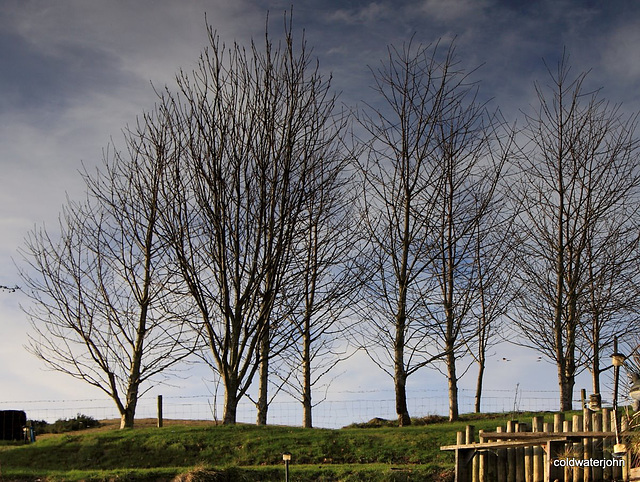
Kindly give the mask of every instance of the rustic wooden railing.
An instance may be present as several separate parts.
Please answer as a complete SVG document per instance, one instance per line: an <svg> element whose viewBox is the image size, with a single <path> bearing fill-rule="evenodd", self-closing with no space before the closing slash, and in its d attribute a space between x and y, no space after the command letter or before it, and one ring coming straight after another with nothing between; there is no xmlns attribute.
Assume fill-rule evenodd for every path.
<svg viewBox="0 0 640 482"><path fill-rule="evenodd" d="M596 412L585 409L582 415L574 415L566 421L563 413L555 413L553 424L543 422L542 417L533 417L530 424L511 421L504 427L497 427L495 432L479 431L477 441L474 426L467 426L465 432L458 432L456 445L441 446L441 450L455 451L455 482L588 482L640 480L635 478L630 470L630 460L628 454L613 454L616 441L613 413L609 408ZM623 433L627 429L624 417L621 426Z"/></svg>

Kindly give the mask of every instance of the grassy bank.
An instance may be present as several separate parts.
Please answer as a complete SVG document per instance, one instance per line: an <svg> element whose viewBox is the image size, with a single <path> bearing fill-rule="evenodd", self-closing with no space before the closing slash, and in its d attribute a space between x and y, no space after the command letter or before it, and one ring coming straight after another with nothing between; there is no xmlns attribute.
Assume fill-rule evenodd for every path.
<svg viewBox="0 0 640 482"><path fill-rule="evenodd" d="M215 481L220 480L247 481L284 480L282 452L292 453L291 480L307 481L450 480L454 455L439 451L439 446L455 443L455 432L464 429L465 424L473 424L478 429L493 430L511 417L502 415L468 419L454 423L433 421L427 424L401 428L385 426L344 428L337 430L248 425L220 426L205 422L167 422L162 429L146 426L130 430L116 430L113 425L71 433L41 436L35 444L5 443L0 446L0 460L1 480L152 480ZM531 413L517 417L523 421L530 421Z"/></svg>

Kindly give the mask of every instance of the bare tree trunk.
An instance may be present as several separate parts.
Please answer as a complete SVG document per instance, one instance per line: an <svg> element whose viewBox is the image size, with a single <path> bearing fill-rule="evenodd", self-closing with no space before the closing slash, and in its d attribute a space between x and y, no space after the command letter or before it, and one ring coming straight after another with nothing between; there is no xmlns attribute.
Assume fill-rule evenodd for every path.
<svg viewBox="0 0 640 482"><path fill-rule="evenodd" d="M481 413L481 402L483 383L483 379L486 361L486 353L490 327L487 321L487 307L485 295L485 288L483 274L483 261L481 258L481 242L478 240L476 257L478 262L478 276L480 284L479 288L480 302L480 308L481 312L479 317L477 338L478 348L478 354L476 359L478 366L474 407L475 413Z"/></svg>
<svg viewBox="0 0 640 482"><path fill-rule="evenodd" d="M270 333L268 323L265 323L264 333L260 342L261 346L260 352L259 385L259 389L258 400L256 404L257 410L257 416L256 421L257 425L266 425L267 423L268 403L269 405L268 396L269 366L270 354L270 341L269 337Z"/></svg>
<svg viewBox="0 0 640 482"><path fill-rule="evenodd" d="M137 404L137 400L133 402L132 401L132 405L128 405L125 409L124 413L121 414L121 418L120 429L130 428L134 428L134 423L135 409Z"/></svg>
<svg viewBox="0 0 640 482"><path fill-rule="evenodd" d="M134 427L134 420L139 394L139 361L133 365L137 368L137 375L132 374L130 380L131 380L127 388L126 399L126 406L119 405L121 417L121 423L120 427L121 429Z"/></svg>
<svg viewBox="0 0 640 482"><path fill-rule="evenodd" d="M398 312L396 318L396 332L394 348L394 378L396 402L396 411L399 426L408 426L412 423L408 412L406 390L406 381L407 375L404 358L405 342L406 312L406 282L404 276L406 272L406 254L407 250L406 247L403 259L402 270L403 275L399 281L399 301ZM405 221L405 227L409 223Z"/></svg>
<svg viewBox="0 0 640 482"><path fill-rule="evenodd" d="M478 372L476 385L475 402L474 407L475 413L481 413L481 402L483 383L483 378L485 367L485 363L484 354L480 354L482 355L478 361Z"/></svg>
<svg viewBox="0 0 640 482"><path fill-rule="evenodd" d="M600 360L599 353L598 349L594 349L593 354L592 366L592 370L593 394L600 394L600 370L599 366ZM599 340L594 339L594 347L599 347Z"/></svg>
<svg viewBox="0 0 640 482"><path fill-rule="evenodd" d="M234 425L236 424L238 397L237 398L238 384L236 380L228 378L225 378L225 385L223 417L223 424L228 425Z"/></svg>
<svg viewBox="0 0 640 482"><path fill-rule="evenodd" d="M563 344L561 337L559 343L560 349L564 351L562 358L562 363L559 363L560 408L562 412L573 410L573 391L575 383L575 331L568 326L565 333L566 337Z"/></svg>
<svg viewBox="0 0 640 482"><path fill-rule="evenodd" d="M396 410L398 418L398 423L400 427L411 425L411 419L408 412L406 390L406 374L396 363L396 369L394 381L395 388Z"/></svg>
<svg viewBox="0 0 640 482"><path fill-rule="evenodd" d="M448 389L449 403L449 421L457 421L459 417L458 400L458 392L456 366L456 358L452 345L447 354Z"/></svg>
<svg viewBox="0 0 640 482"><path fill-rule="evenodd" d="M303 381L302 394L303 416L303 428L312 428L312 401L311 366L311 352L310 325L309 319L308 315L305 319L305 324L303 338L303 352L302 359Z"/></svg>
<svg viewBox="0 0 640 482"><path fill-rule="evenodd" d="M564 412L573 410L572 400L575 381L574 376L570 376L564 373L560 377L559 375L560 381L559 385L560 389L560 411Z"/></svg>

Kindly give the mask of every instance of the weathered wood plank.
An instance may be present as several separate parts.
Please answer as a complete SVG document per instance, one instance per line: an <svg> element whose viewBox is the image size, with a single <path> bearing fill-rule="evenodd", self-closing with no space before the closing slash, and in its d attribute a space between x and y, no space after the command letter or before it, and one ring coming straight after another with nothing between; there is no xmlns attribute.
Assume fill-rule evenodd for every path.
<svg viewBox="0 0 640 482"><path fill-rule="evenodd" d="M554 434L554 437L541 437L538 439L533 438L525 440L502 441L494 442L478 442L470 444L458 444L442 446L440 447L441 451L453 451L459 449L469 449L473 450L490 449L513 448L537 445L545 445L548 441L559 442L567 442L568 438L562 434Z"/></svg>
<svg viewBox="0 0 640 482"><path fill-rule="evenodd" d="M557 433L553 432L533 432L515 433L493 432L484 431L481 438L485 440L506 440L504 439L523 440L534 439L547 437L552 438L560 437L581 438L606 438L615 437L615 432L609 431L597 431L590 432L580 431L564 433L564 432Z"/></svg>

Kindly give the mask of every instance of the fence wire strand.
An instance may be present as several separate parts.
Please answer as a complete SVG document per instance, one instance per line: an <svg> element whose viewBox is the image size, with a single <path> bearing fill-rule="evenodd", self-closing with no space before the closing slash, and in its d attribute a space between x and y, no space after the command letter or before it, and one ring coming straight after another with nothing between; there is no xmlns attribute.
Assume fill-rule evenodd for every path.
<svg viewBox="0 0 640 482"><path fill-rule="evenodd" d="M354 423L363 423L376 418L391 420L396 418L393 391L340 391L313 408L313 426L327 428L338 428ZM69 419L81 414L100 420L119 418L117 408L107 399L77 399L67 400L0 401L0 410L24 410L30 420L44 420L51 423L59 419ZM481 411L485 413L496 413L557 411L559 407L559 394L553 391L505 390L487 390L482 398ZM207 395L163 396L163 417L167 419L190 420L221 420L223 411L220 397L214 402L214 396ZM431 415L447 415L449 407L446 392L425 390L414 392L408 402L411 417L423 417ZM276 399L269 407L268 422L272 424L294 426L302 426L302 406L298 401ZM136 413L138 419L157 417L157 398L146 396L138 402ZM474 411L475 391L470 389L459 389L459 413L470 413ZM239 403L237 422L242 423L255 423L256 409L253 403L248 401ZM578 391L574 397L574 407L580 407L580 396Z"/></svg>

